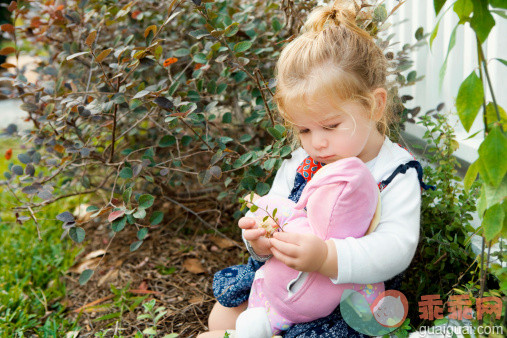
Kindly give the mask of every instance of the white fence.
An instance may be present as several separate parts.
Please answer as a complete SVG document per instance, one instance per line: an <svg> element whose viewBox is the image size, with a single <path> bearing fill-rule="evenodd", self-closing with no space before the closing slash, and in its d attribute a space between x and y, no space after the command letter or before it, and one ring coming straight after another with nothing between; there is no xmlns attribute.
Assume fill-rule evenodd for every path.
<svg viewBox="0 0 507 338"><path fill-rule="evenodd" d="M412 95L415 99L411 101L414 106L421 106L421 114L436 107L437 103L444 102L451 122L455 128L458 140L462 146L458 156L472 162L476 156L476 150L484 136L482 132L470 139L466 139L472 134L482 129L482 116L479 114L469 133L464 130L459 122L454 104L460 84L473 70L478 68L477 61L475 36L468 24L459 27L456 36L456 43L449 56L446 74L440 90L439 85L439 71L445 59L452 31L458 20L451 7L440 22L438 34L433 43L431 50L429 44L421 48L411 57L418 75L425 75L424 79L413 86L405 89L402 93ZM388 21L394 23L401 23L388 28L388 34L395 33L394 41L398 41L402 44L415 42L415 32L421 25L426 33L431 33L437 22L433 5L433 0L407 0ZM483 49L488 62L488 67L494 88L497 101L503 108L507 108L507 99L505 95L505 89L507 85L507 67L494 58L507 59L507 38L501 38L502 34L507 34L507 20L493 13L496 24L493 28ZM395 0L386 0L385 4L388 12L399 3ZM454 1L448 0L441 13L453 5ZM417 128L408 128L407 130L417 133ZM488 90L487 100L491 101Z"/></svg>

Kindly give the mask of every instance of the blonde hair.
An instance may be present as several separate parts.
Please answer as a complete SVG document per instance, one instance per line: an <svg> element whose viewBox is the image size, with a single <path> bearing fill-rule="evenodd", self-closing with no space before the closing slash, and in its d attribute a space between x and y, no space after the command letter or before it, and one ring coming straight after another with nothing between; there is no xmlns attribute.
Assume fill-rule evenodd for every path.
<svg viewBox="0 0 507 338"><path fill-rule="evenodd" d="M376 101L372 92L377 88L386 88L386 82L388 62L382 51L367 32L356 25L356 15L360 10L354 1L344 1L336 0L332 5L316 7L309 15L302 29L302 34L285 46L281 53L276 65L276 92L273 98L285 123L293 132L293 145L298 143L297 130L291 122L292 117L287 105L301 104L307 107L316 103L319 97L329 98L338 97L343 101L352 100L359 102L372 114L375 108ZM378 131L384 136L388 130L388 124L390 109L388 103L377 126Z"/></svg>

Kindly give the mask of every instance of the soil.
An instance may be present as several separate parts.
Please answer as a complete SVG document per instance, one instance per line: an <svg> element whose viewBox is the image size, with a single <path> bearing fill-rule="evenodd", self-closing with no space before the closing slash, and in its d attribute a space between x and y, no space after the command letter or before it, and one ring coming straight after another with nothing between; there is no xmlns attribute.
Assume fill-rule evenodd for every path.
<svg viewBox="0 0 507 338"><path fill-rule="evenodd" d="M170 333L177 333L181 337L194 337L207 330L207 319L215 301L212 290L212 282L214 273L228 266L245 263L248 257L244 249L237 223L229 213L218 210L216 201L210 200L184 204L191 212L180 206L166 202L159 210L166 210L164 220L161 224L151 227L142 245L135 252L130 252L130 245L137 240L136 236L137 230L136 226L128 225L111 239L113 233L107 220L91 220L84 225L89 240L76 260L76 264L71 268L66 276L67 297L62 303L67 306L69 320L77 320L79 328L79 337L93 336L97 332L106 332L105 337L111 337L115 334L129 337L154 325L149 319L137 320L138 316L145 313L142 305L136 305L134 300L144 296L143 304L154 298L156 302L155 308L162 306L168 311L157 323L157 336L161 337ZM81 271L90 268L96 272L85 285L81 286L78 281ZM120 318L106 318L115 313L122 313ZM235 210L236 205L231 205L225 210ZM119 291L114 289L123 289L123 297ZM214 231L218 226L222 232ZM228 231L231 235L223 235ZM129 306L135 307L130 311Z"/></svg>

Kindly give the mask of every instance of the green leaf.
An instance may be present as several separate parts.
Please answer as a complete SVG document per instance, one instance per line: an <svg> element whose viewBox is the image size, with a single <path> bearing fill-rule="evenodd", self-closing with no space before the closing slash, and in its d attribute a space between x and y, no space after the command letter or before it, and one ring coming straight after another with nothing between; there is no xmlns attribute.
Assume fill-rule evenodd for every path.
<svg viewBox="0 0 507 338"><path fill-rule="evenodd" d="M154 198L152 195L148 194L143 194L145 195L141 195L139 199L139 208L143 208L144 209L148 208L152 206L154 202Z"/></svg>
<svg viewBox="0 0 507 338"><path fill-rule="evenodd" d="M495 58L495 60L497 60L506 66L507 66L507 60L498 58Z"/></svg>
<svg viewBox="0 0 507 338"><path fill-rule="evenodd" d="M231 123L232 119L232 114L229 112L225 113L222 117L222 122L225 123Z"/></svg>
<svg viewBox="0 0 507 338"><path fill-rule="evenodd" d="M96 206L90 205L92 206L88 206L86 210L87 213L92 212L100 209Z"/></svg>
<svg viewBox="0 0 507 338"><path fill-rule="evenodd" d="M275 158L271 158L266 161L265 161L263 165L265 170L271 170L274 166L276 162L276 160Z"/></svg>
<svg viewBox="0 0 507 338"><path fill-rule="evenodd" d="M500 10L491 10L491 13L494 13L500 16L505 19L507 19L507 12Z"/></svg>
<svg viewBox="0 0 507 338"><path fill-rule="evenodd" d="M163 338L177 338L179 335L176 333L170 333L172 334L167 334L162 337Z"/></svg>
<svg viewBox="0 0 507 338"><path fill-rule="evenodd" d="M498 105L498 110L500 117L500 121L498 121L498 116L493 102L489 102L486 107L486 119L489 127L492 123L499 122L503 125L507 125L507 114L503 108L499 106Z"/></svg>
<svg viewBox="0 0 507 338"><path fill-rule="evenodd" d="M140 229L139 229L137 233L137 237L139 240L143 240L146 236L148 233L148 228L142 228Z"/></svg>
<svg viewBox="0 0 507 338"><path fill-rule="evenodd" d="M279 128L276 128L277 126L273 127L268 127L267 129L268 133L274 137L274 138L278 139L282 139L284 136L284 134L282 130L281 132Z"/></svg>
<svg viewBox="0 0 507 338"><path fill-rule="evenodd" d="M163 212L160 211L156 211L151 215L150 220L150 224L152 225L156 225L160 223L163 219L164 215Z"/></svg>
<svg viewBox="0 0 507 338"><path fill-rule="evenodd" d="M499 187L496 187L489 185L485 182L483 182L481 190L481 195L478 201L477 206L477 210L479 215L482 219L485 210L498 203L502 203L507 195L507 175L503 180Z"/></svg>
<svg viewBox="0 0 507 338"><path fill-rule="evenodd" d="M282 158L288 155L292 152L292 150L291 146L287 145L283 147L282 148L280 151L280 155Z"/></svg>
<svg viewBox="0 0 507 338"><path fill-rule="evenodd" d="M235 162L233 166L235 168L239 167L246 163L246 162L252 158L253 154L251 151L240 156ZM251 188L250 190L252 190Z"/></svg>
<svg viewBox="0 0 507 338"><path fill-rule="evenodd" d="M496 125L491 128L489 133L479 147L478 151L480 164L479 169L481 175L486 182L494 187L498 187L507 173L507 155L507 138L500 129L500 127Z"/></svg>
<svg viewBox="0 0 507 338"><path fill-rule="evenodd" d="M85 236L85 231L83 228L79 227L73 227L69 229L69 235L72 240L77 243L81 243L84 240Z"/></svg>
<svg viewBox="0 0 507 338"><path fill-rule="evenodd" d="M243 52L251 48L252 44L250 41L241 41L243 42L236 43L233 48L234 51L240 53L238 52Z"/></svg>
<svg viewBox="0 0 507 338"><path fill-rule="evenodd" d="M454 11L458 16L460 20L463 20L469 17L473 10L473 5L472 0L457 0L454 4L453 9Z"/></svg>
<svg viewBox="0 0 507 338"><path fill-rule="evenodd" d="M498 203L486 210L482 224L483 225L485 238L488 241L493 240L502 231L503 223L505 215L502 205Z"/></svg>
<svg viewBox="0 0 507 338"><path fill-rule="evenodd" d="M194 62L203 64L207 63L206 55L203 53L199 53L195 55L194 54L193 60Z"/></svg>
<svg viewBox="0 0 507 338"><path fill-rule="evenodd" d="M128 203L130 200L132 193L132 187L130 187L126 189L125 190L122 195L122 196L124 203Z"/></svg>
<svg viewBox="0 0 507 338"><path fill-rule="evenodd" d="M190 54L190 50L186 48L182 48L178 49L173 52L173 56L176 57L181 57L186 56Z"/></svg>
<svg viewBox="0 0 507 338"><path fill-rule="evenodd" d="M437 16L444 5L446 1L447 0L435 0L433 1L434 5L435 13Z"/></svg>
<svg viewBox="0 0 507 338"><path fill-rule="evenodd" d="M225 29L224 34L226 37L230 37L234 35L238 32L239 28L239 23L235 22L234 22Z"/></svg>
<svg viewBox="0 0 507 338"><path fill-rule="evenodd" d="M270 188L270 186L266 183L262 182L258 182L256 186L256 190L257 194L261 196L265 195L269 192Z"/></svg>
<svg viewBox="0 0 507 338"><path fill-rule="evenodd" d="M407 82L411 82L415 81L415 80L417 76L417 75L416 71L411 71L407 76Z"/></svg>
<svg viewBox="0 0 507 338"><path fill-rule="evenodd" d="M120 171L119 176L120 177L124 179L129 179L133 177L133 172L131 168L129 167L125 167Z"/></svg>
<svg viewBox="0 0 507 338"><path fill-rule="evenodd" d="M479 172L479 168L478 161L477 159L473 164L470 165L465 176L464 181L464 186L467 191L469 191L471 186L476 179Z"/></svg>
<svg viewBox="0 0 507 338"><path fill-rule="evenodd" d="M151 328L147 328L143 330L143 334L150 335L156 335L157 333L156 328L154 327L149 327Z"/></svg>
<svg viewBox="0 0 507 338"><path fill-rule="evenodd" d="M415 33L415 37L418 41L422 39L424 36L424 29L423 27L419 27L416 31Z"/></svg>
<svg viewBox="0 0 507 338"><path fill-rule="evenodd" d="M484 95L483 86L481 81L473 70L472 73L464 80L460 86L456 100L456 106L461 122L468 133L472 125L483 102Z"/></svg>
<svg viewBox="0 0 507 338"><path fill-rule="evenodd" d="M164 135L159 142L159 146L162 147L168 147L174 145L176 142L176 138L172 135Z"/></svg>
<svg viewBox="0 0 507 338"><path fill-rule="evenodd" d="M83 285L87 283L92 276L94 272L94 271L90 269L87 269L83 271L79 278L79 281L80 285Z"/></svg>
<svg viewBox="0 0 507 338"><path fill-rule="evenodd" d="M378 22L382 22L386 20L388 16L387 10L386 10L385 6L382 5L378 5L374 10L373 16L374 20Z"/></svg>
<svg viewBox="0 0 507 338"><path fill-rule="evenodd" d="M130 246L130 252L132 252L136 250L142 245L143 241L142 240L134 242Z"/></svg>
<svg viewBox="0 0 507 338"><path fill-rule="evenodd" d="M476 33L478 38L481 43L485 42L491 30L495 24L495 21L488 8L488 0L478 0L473 2L474 10L472 18L470 24Z"/></svg>
<svg viewBox="0 0 507 338"><path fill-rule="evenodd" d="M499 8L507 9L507 1L503 0L489 0L489 2L492 7Z"/></svg>
<svg viewBox="0 0 507 338"><path fill-rule="evenodd" d="M430 50L432 47L433 42L436 37L437 36L439 27L440 21L442 18L442 16L438 21L432 32L430 36Z"/></svg>
<svg viewBox="0 0 507 338"><path fill-rule="evenodd" d="M113 231L116 232L118 232L124 229L124 226L125 228L127 218L125 216L113 221L111 226Z"/></svg>
<svg viewBox="0 0 507 338"><path fill-rule="evenodd" d="M146 210L141 208L137 210L133 215L134 218L140 219L144 219L146 215Z"/></svg>
<svg viewBox="0 0 507 338"><path fill-rule="evenodd" d="M443 63L439 72L439 85L441 89L443 83L443 79L444 79L447 67L448 58L451 51L454 47L456 42L456 34L459 24L456 24L451 34L450 38L447 52L446 57Z"/></svg>

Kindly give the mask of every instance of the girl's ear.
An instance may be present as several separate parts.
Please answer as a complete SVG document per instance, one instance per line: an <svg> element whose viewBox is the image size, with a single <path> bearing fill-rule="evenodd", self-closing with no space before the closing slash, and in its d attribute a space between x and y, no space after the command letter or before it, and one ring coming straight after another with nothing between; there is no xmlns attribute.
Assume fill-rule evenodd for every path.
<svg viewBox="0 0 507 338"><path fill-rule="evenodd" d="M373 91L373 95L375 100L375 109L373 112L373 118L375 121L379 121L382 117L384 113L386 107L387 99L387 91L383 88L377 88Z"/></svg>

